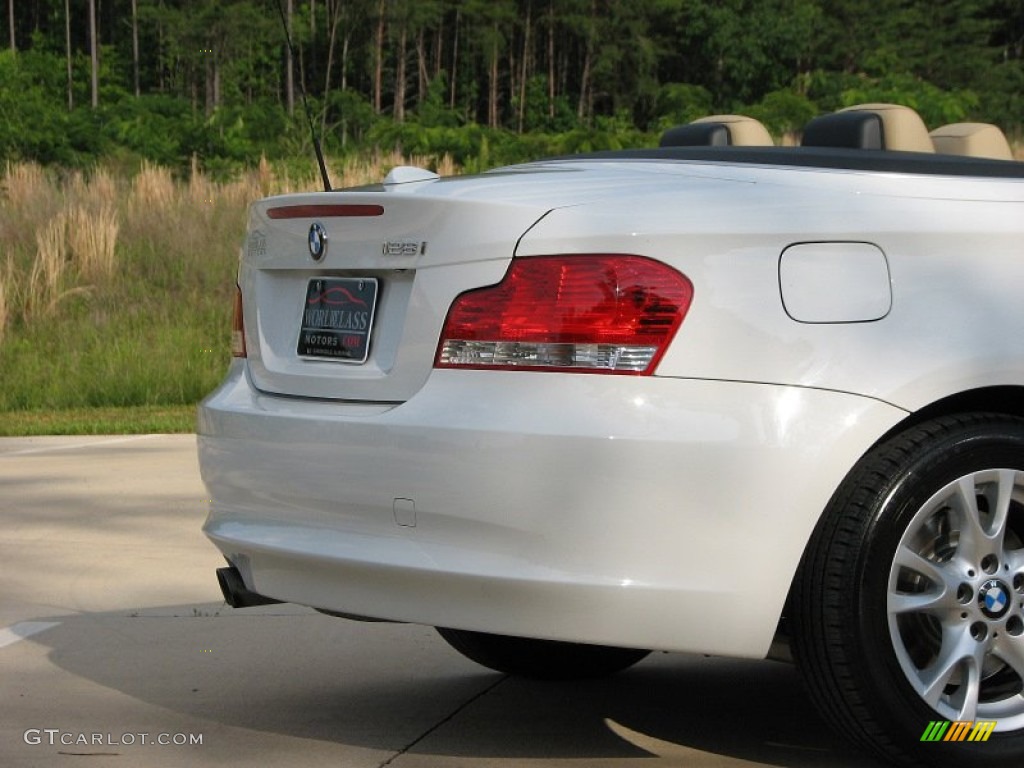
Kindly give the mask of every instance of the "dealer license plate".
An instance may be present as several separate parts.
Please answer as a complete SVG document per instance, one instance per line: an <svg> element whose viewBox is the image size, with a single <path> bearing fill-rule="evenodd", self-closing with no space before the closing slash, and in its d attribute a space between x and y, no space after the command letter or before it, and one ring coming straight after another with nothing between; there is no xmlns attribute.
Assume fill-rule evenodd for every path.
<svg viewBox="0 0 1024 768"><path fill-rule="evenodd" d="M336 278L322 277L310 279L307 286L297 349L300 357L360 364L367 360L378 288L377 278Z"/></svg>

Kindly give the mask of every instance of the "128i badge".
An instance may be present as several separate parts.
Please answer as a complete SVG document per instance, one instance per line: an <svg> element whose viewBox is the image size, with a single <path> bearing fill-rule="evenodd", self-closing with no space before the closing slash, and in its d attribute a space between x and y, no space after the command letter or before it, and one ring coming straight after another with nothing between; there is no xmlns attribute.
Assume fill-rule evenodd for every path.
<svg viewBox="0 0 1024 768"><path fill-rule="evenodd" d="M427 241L412 241L403 240L399 241L384 241L382 248L382 255L387 256L408 256L425 255L427 247Z"/></svg>

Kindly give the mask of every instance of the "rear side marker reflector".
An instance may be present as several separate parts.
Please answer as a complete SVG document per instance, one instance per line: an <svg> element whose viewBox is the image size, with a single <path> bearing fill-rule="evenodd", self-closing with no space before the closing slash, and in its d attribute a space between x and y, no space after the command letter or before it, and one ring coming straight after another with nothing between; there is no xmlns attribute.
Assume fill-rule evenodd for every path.
<svg viewBox="0 0 1024 768"><path fill-rule="evenodd" d="M231 348L232 356L243 358L247 356L244 332L243 305L241 289L236 286L236 291L233 309L233 313L231 339Z"/></svg>
<svg viewBox="0 0 1024 768"><path fill-rule="evenodd" d="M440 368L510 369L651 375L688 312L694 289L688 278L662 262L634 255L570 255L515 258L501 283L461 294L453 303L443 329L435 365Z"/></svg>
<svg viewBox="0 0 1024 768"><path fill-rule="evenodd" d="M296 205L276 207L267 210L268 218L275 219L316 218L345 217L376 217L384 214L384 206L368 204L320 204L316 205Z"/></svg>

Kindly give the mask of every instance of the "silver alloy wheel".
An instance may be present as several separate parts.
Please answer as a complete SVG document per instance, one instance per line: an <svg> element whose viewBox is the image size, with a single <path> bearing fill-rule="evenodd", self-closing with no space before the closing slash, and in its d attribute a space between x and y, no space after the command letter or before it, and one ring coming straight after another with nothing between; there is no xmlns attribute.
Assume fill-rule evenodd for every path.
<svg viewBox="0 0 1024 768"><path fill-rule="evenodd" d="M943 718L956 721L997 721L996 731L1012 731L1024 727L1024 472L1010 469L987 469L967 474L941 488L917 511L904 533L892 561L887 590L887 618L892 647L905 676L917 695Z"/></svg>

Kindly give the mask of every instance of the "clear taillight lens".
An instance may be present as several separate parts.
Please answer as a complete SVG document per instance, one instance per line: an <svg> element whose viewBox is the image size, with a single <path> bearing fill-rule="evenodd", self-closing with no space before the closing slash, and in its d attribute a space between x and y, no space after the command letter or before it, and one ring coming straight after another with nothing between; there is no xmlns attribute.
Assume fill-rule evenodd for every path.
<svg viewBox="0 0 1024 768"><path fill-rule="evenodd" d="M239 357L243 358L247 355L244 332L243 307L241 289L236 286L236 293L234 303L233 312L231 342L231 351L233 357Z"/></svg>
<svg viewBox="0 0 1024 768"><path fill-rule="evenodd" d="M661 262L644 257L628 255L571 255L515 258L501 284L464 293L453 302L444 326L435 365L442 368L491 368L634 374L652 374L684 318L693 298L693 286L685 276Z"/></svg>

